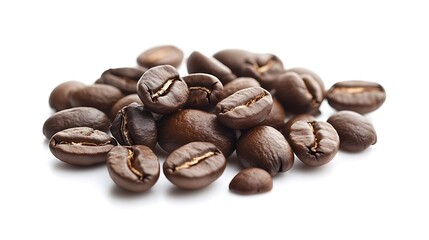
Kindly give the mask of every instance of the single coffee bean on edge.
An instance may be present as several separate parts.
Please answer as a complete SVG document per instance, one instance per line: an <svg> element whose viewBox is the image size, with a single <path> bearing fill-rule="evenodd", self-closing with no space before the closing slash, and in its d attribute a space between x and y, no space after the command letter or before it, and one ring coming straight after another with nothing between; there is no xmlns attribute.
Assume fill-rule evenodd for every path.
<svg viewBox="0 0 429 240"><path fill-rule="evenodd" d="M237 175L234 176L229 185L229 189L233 192L240 194L244 194L246 195L251 194L262 193L270 191L273 187L273 183L271 175L266 171L260 168L249 168L241 170Z"/></svg>

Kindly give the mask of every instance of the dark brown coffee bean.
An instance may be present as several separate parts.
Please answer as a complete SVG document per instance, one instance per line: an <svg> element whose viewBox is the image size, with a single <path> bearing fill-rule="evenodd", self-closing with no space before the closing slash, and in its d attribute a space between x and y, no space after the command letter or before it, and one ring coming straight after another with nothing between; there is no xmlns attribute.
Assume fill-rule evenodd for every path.
<svg viewBox="0 0 429 240"><path fill-rule="evenodd" d="M216 114L218 118L224 125L234 129L246 129L255 126L264 120L272 108L273 101L270 93L264 89L259 87L253 87L241 90L224 99L216 105Z"/></svg>
<svg viewBox="0 0 429 240"><path fill-rule="evenodd" d="M316 119L313 115L307 114L298 114L300 115L296 115L291 118L286 122L281 131L283 135L287 138L290 132L290 127L296 122L302 120L306 120L304 121L311 122L316 121Z"/></svg>
<svg viewBox="0 0 429 240"><path fill-rule="evenodd" d="M377 141L377 135L375 130L372 124L362 115L358 113L352 111L348 111L344 110L336 113L330 117L327 121L329 123L335 128L339 136L340 140L340 149L351 152L360 152L366 149L371 145L374 145Z"/></svg>
<svg viewBox="0 0 429 240"><path fill-rule="evenodd" d="M319 108L324 98L324 89L320 86L319 82L314 79L311 75L305 74L300 75L294 72L286 72L279 77L277 82L275 85L275 95L282 104L286 111L291 113L298 114L307 113L317 115L320 113Z"/></svg>
<svg viewBox="0 0 429 240"><path fill-rule="evenodd" d="M189 90L186 84L175 68L169 65L164 65L151 68L145 72L139 81L137 87L137 92L145 107L147 109L155 113L164 114L175 112L184 106L188 98Z"/></svg>
<svg viewBox="0 0 429 240"><path fill-rule="evenodd" d="M119 111L124 107L134 102L140 105L144 105L143 104L141 101L141 100L137 94L130 94L120 99L112 106L111 111L110 117L113 121L116 116L118 112Z"/></svg>
<svg viewBox="0 0 429 240"><path fill-rule="evenodd" d="M204 111L193 109L186 109L165 117L160 121L158 129L158 142L162 149L168 152L171 152L180 147L188 143L198 141L211 142L219 148L226 157L230 156L235 149L236 136L235 131L226 127L219 122L215 114L209 113Z"/></svg>
<svg viewBox="0 0 429 240"><path fill-rule="evenodd" d="M107 169L112 180L120 187L126 190L134 192L143 192L149 190L158 180L160 173L160 165L157 157L150 148L142 145L136 145L134 146L118 146L113 148L107 155Z"/></svg>
<svg viewBox="0 0 429 240"><path fill-rule="evenodd" d="M177 149L170 154L163 164L163 171L168 180L180 188L187 189L197 189L202 188L210 184L220 177L224 171L226 166L226 159L222 153L214 144L207 142L192 142Z"/></svg>
<svg viewBox="0 0 429 240"><path fill-rule="evenodd" d="M131 94L136 93L136 86L138 81L144 72L143 70L134 68L117 68L113 69L107 69L95 83L111 85L121 90L125 94Z"/></svg>
<svg viewBox="0 0 429 240"><path fill-rule="evenodd" d="M240 171L231 181L229 185L229 189L234 192L241 194L251 194L262 193L270 191L273 187L273 183L271 175L266 171L260 168L248 168Z"/></svg>
<svg viewBox="0 0 429 240"><path fill-rule="evenodd" d="M222 63L230 69L237 77L241 77L242 75L242 69L244 65L248 62L254 61L254 54L248 51L237 49L227 49L218 52L213 55L213 57Z"/></svg>
<svg viewBox="0 0 429 240"><path fill-rule="evenodd" d="M221 94L221 100L229 96L238 91L246 88L255 87L260 87L260 86L259 82L252 78L248 77L240 77L242 78L237 78L234 80L230 82L225 85Z"/></svg>
<svg viewBox="0 0 429 240"><path fill-rule="evenodd" d="M56 113L49 117L45 122L43 126L43 133L45 137L49 139L56 133L65 129L77 127L88 127L107 132L109 128L110 121L106 114L95 108L89 107L77 107L74 108L63 110Z"/></svg>
<svg viewBox="0 0 429 240"><path fill-rule="evenodd" d="M331 161L339 150L339 137L335 129L329 123L321 121L311 121L301 120L294 123L290 128L290 132L288 136L288 141L297 157L305 164L312 167L315 167L323 165Z"/></svg>
<svg viewBox="0 0 429 240"><path fill-rule="evenodd" d="M161 65L170 65L176 68L180 66L184 56L183 51L176 47L171 45L162 45L164 46L159 46L151 48L145 51L138 56L137 61L138 64L146 68L150 68Z"/></svg>
<svg viewBox="0 0 429 240"><path fill-rule="evenodd" d="M272 107L270 111L264 120L259 125L264 126L262 125L269 126L276 128L277 130L281 130L282 127L283 129L285 118L286 120L286 114L283 108L283 107L277 99L273 98L273 103Z"/></svg>
<svg viewBox="0 0 429 240"><path fill-rule="evenodd" d="M124 96L121 91L117 88L109 85L101 84L96 84L77 89L69 93L69 99L70 102L73 107L93 107L98 109L102 111L107 114L110 114L111 108L115 102Z"/></svg>
<svg viewBox="0 0 429 240"><path fill-rule="evenodd" d="M67 81L60 84L52 90L52 91L49 97L49 103L50 107L58 111L64 110L72 107L69 101L69 93L75 90L86 86L85 84L77 81Z"/></svg>
<svg viewBox="0 0 429 240"><path fill-rule="evenodd" d="M64 162L74 165L86 166L106 162L108 152L117 144L116 141L107 134L103 132L86 127L78 127L76 128L71 128L58 132L50 139L49 146L50 150L55 157Z"/></svg>
<svg viewBox="0 0 429 240"><path fill-rule="evenodd" d="M335 84L328 90L327 97L328 102L330 106L339 111L342 110L349 110L357 112L361 114L365 114L373 111L379 108L384 102L386 98L386 93L383 87L379 84L374 82L362 81L343 81Z"/></svg>
<svg viewBox="0 0 429 240"><path fill-rule="evenodd" d="M228 83L237 78L231 71L228 67L223 64L216 59L211 57L208 57L197 51L193 51L187 60L187 67L188 73L205 73L210 74L216 77L224 84Z"/></svg>
<svg viewBox="0 0 429 240"><path fill-rule="evenodd" d="M189 94L188 99L186 104L186 108L207 109L213 108L220 100L220 96L223 89L223 86L219 79L212 75L208 74L198 73L187 75L183 79L186 83L189 89Z"/></svg>
<svg viewBox="0 0 429 240"><path fill-rule="evenodd" d="M287 69L287 72L294 72L301 76L301 78L312 78L317 82L321 88L324 93L325 91L325 86L323 81L319 75L318 75L314 72L308 69L304 68L297 67L295 68Z"/></svg>
<svg viewBox="0 0 429 240"><path fill-rule="evenodd" d="M273 128L268 126L257 126L243 133L240 137L237 144L237 155L241 163L245 168L256 167L261 168L269 172L271 176L273 176L280 172L284 172L288 170L292 167L294 160L294 156L291 148L285 138L280 132Z"/></svg>
<svg viewBox="0 0 429 240"><path fill-rule="evenodd" d="M131 104L121 109L118 113L110 128L111 133L117 140L121 145L143 145L147 146L152 149L154 148L157 142L157 133L156 124L151 112L145 110L143 106L139 105L136 103L131 103Z"/></svg>

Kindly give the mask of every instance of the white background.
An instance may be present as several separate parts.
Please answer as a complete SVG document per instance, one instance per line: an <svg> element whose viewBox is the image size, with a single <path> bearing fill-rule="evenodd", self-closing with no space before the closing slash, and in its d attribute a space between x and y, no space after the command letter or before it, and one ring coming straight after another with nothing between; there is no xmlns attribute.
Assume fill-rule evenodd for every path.
<svg viewBox="0 0 429 240"><path fill-rule="evenodd" d="M429 172L427 111L429 54L429 8L418 1L265 1L137 1L99 2L81 1L1 1L0 9L1 146L0 183L0 239L58 238L65 239L247 239L428 239L429 198L428 193ZM270 193L253 196L240 196L228 192L228 183L239 169L232 163L219 180L203 190L189 193L176 190L162 174L157 184L147 194L131 195L119 190L110 179L104 166L82 169L63 164L52 156L42 133L43 122L52 112L48 105L49 92L58 84L67 80L77 80L90 84L107 68L135 66L135 59L144 49L161 44L173 44L183 49L186 56L195 50L209 55L226 48L241 48L256 52L271 52L277 54L287 67L306 67L315 71L324 79L327 87L340 80L366 80L380 82L387 90L387 100L379 110L367 115L378 131L378 142L362 154L339 153L329 165L308 171L298 160L290 171L274 178L274 189ZM325 101L321 108L323 121L334 112ZM186 67L182 65L180 72L186 74Z"/></svg>

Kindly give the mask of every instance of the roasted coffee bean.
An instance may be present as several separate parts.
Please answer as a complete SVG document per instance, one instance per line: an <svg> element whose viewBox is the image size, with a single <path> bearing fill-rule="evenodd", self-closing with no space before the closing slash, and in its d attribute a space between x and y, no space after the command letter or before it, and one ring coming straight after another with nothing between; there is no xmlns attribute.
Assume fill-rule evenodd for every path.
<svg viewBox="0 0 429 240"><path fill-rule="evenodd" d="M240 171L231 181L229 185L229 189L234 192L241 194L251 194L262 193L270 191L273 187L273 183L271 175L266 171L260 168L248 168Z"/></svg>
<svg viewBox="0 0 429 240"><path fill-rule="evenodd" d="M186 83L189 89L189 94L188 99L186 104L186 108L207 109L213 108L220 100L220 96L223 89L223 86L219 79L212 75L208 74L197 73L182 77Z"/></svg>
<svg viewBox="0 0 429 240"><path fill-rule="evenodd" d="M130 94L120 99L112 106L110 116L110 117L113 121L119 111L124 107L134 102L140 105L144 105L143 104L141 101L141 100L137 94Z"/></svg>
<svg viewBox="0 0 429 240"><path fill-rule="evenodd" d="M49 148L53 155L62 161L74 165L86 166L106 162L108 152L117 144L116 141L107 134L103 132L86 127L79 127L75 128L71 128L58 132L51 137L49 144Z"/></svg>
<svg viewBox="0 0 429 240"><path fill-rule="evenodd" d="M307 114L298 114L300 115L296 115L291 118L286 122L281 131L283 135L287 138L290 132L290 127L296 122L302 120L306 120L307 122L311 122L316 121L316 119L313 115Z"/></svg>
<svg viewBox="0 0 429 240"><path fill-rule="evenodd" d="M324 93L325 91L325 86L323 81L319 75L318 75L314 72L308 69L304 68L297 67L295 68L287 69L287 72L294 72L298 74L302 78L312 78L318 83Z"/></svg>
<svg viewBox="0 0 429 240"><path fill-rule="evenodd" d="M149 190L158 180L160 173L160 164L157 157L150 148L142 145L137 145L133 146L116 146L107 154L107 169L112 180L120 187L126 190L134 192L143 192Z"/></svg>
<svg viewBox="0 0 429 240"><path fill-rule="evenodd" d="M226 161L225 157L219 149L214 144L207 142L192 142L175 150L168 156L163 165L163 171L168 180L180 188L187 189L197 189L202 188L210 184L220 177L224 171L226 166Z"/></svg>
<svg viewBox="0 0 429 240"><path fill-rule="evenodd" d="M217 52L212 56L230 69L237 77L241 77L243 72L242 73L242 69L247 62L251 62L254 58L254 54L248 51L237 49L228 49Z"/></svg>
<svg viewBox="0 0 429 240"><path fill-rule="evenodd" d="M205 73L210 74L216 77L224 84L228 83L237 78L231 71L229 68L216 59L211 57L208 57L197 51L193 51L187 60L187 67L188 73Z"/></svg>
<svg viewBox="0 0 429 240"><path fill-rule="evenodd" d="M50 107L58 111L64 110L72 107L69 101L69 93L75 90L86 86L85 84L77 81L67 81L60 84L52 90L52 91L49 97L49 103Z"/></svg>
<svg viewBox="0 0 429 240"><path fill-rule="evenodd" d="M286 119L286 114L283 108L283 107L277 99L273 98L273 103L272 107L270 111L264 120L259 124L257 124L263 126L261 125L270 126L276 128L277 130L281 130L281 129L284 125L285 117Z"/></svg>
<svg viewBox="0 0 429 240"><path fill-rule="evenodd" d="M139 105L136 103L131 103L131 104L121 109L118 113L110 128L112 134L121 145L143 145L147 146L152 149L154 148L157 142L157 133L156 124L151 112L145 110L143 106Z"/></svg>
<svg viewBox="0 0 429 240"><path fill-rule="evenodd" d="M279 77L277 82L275 85L275 95L282 104L286 111L291 113L298 114L307 113L311 114L316 115L320 114L319 108L324 97L324 89L320 86L319 82L314 79L311 75L305 74L300 75L294 72L286 72Z"/></svg>
<svg viewBox="0 0 429 240"><path fill-rule="evenodd" d="M160 120L158 128L158 142L162 149L168 152L171 152L180 147L188 143L198 141L211 142L219 148L226 157L230 156L235 149L236 136L235 131L226 127L219 122L215 114L209 113L204 111L193 109L186 109L168 116L166 116Z"/></svg>
<svg viewBox="0 0 429 240"><path fill-rule="evenodd" d="M301 120L294 123L290 128L290 132L288 136L288 141L297 157L305 164L312 167L322 166L332 160L338 151L339 147L339 137L335 129L329 123L321 121L311 121Z"/></svg>
<svg viewBox="0 0 429 240"><path fill-rule="evenodd" d="M162 45L164 46L159 46L151 48L145 51L138 56L137 61L138 64L146 68L150 68L161 65L170 65L176 68L180 66L184 56L183 51L176 47L171 45Z"/></svg>
<svg viewBox="0 0 429 240"><path fill-rule="evenodd" d="M362 115L358 113L351 111L340 111L331 116L327 121L329 123L335 128L339 136L340 140L340 149L351 152L360 152L366 149L371 145L374 145L377 141L377 135L375 130L372 124Z"/></svg>
<svg viewBox="0 0 429 240"><path fill-rule="evenodd" d="M284 172L288 170L292 167L294 160L294 156L291 148L285 138L280 132L273 128L268 126L257 126L243 133L238 140L236 153L241 163L245 168L256 167L261 168L269 172L271 176L273 176L280 172Z"/></svg>
<svg viewBox="0 0 429 240"><path fill-rule="evenodd" d="M384 102L386 98L386 93L383 87L379 84L374 82L362 81L343 81L335 84L328 90L327 97L328 102L330 106L339 111L342 110L349 110L357 112L361 114L365 114L373 111L379 108Z"/></svg>
<svg viewBox="0 0 429 240"><path fill-rule="evenodd" d="M186 84L175 68L169 65L164 65L151 68L145 72L139 81L137 87L137 92L145 107L147 109L155 113L164 114L175 112L184 106L188 98L189 90Z"/></svg>
<svg viewBox="0 0 429 240"><path fill-rule="evenodd" d="M119 89L125 94L131 94L136 93L136 86L138 81L145 71L140 69L132 68L117 68L113 69L107 69L95 83L111 85Z"/></svg>
<svg viewBox="0 0 429 240"><path fill-rule="evenodd" d="M237 78L234 80L224 85L223 90L221 94L221 100L229 96L238 91L246 88L255 87L260 87L260 83L253 78L247 77L240 77L242 78Z"/></svg>
<svg viewBox="0 0 429 240"><path fill-rule="evenodd" d="M70 102L73 107L93 107L98 109L102 111L107 114L110 114L111 108L115 102L124 96L121 91L117 88L110 85L100 84L96 84L77 89L69 93L69 99Z"/></svg>
<svg viewBox="0 0 429 240"><path fill-rule="evenodd" d="M264 89L259 87L253 87L241 90L224 99L216 105L216 114L219 120L226 126L233 129L246 129L255 126L264 120L272 108L273 101L270 93Z"/></svg>
<svg viewBox="0 0 429 240"><path fill-rule="evenodd" d="M77 127L90 127L99 130L107 132L109 128L110 121L106 114L95 108L89 107L78 107L74 108L63 110L56 113L51 116L44 122L43 129L43 133L45 137L49 139L56 133L65 129Z"/></svg>

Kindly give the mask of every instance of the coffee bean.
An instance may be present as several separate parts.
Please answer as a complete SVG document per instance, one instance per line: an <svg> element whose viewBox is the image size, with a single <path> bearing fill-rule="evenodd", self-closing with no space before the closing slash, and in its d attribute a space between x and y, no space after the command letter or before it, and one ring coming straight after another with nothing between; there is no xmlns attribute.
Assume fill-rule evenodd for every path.
<svg viewBox="0 0 429 240"><path fill-rule="evenodd" d="M283 128L285 119L286 118L286 114L283 108L283 107L277 99L273 98L273 103L272 107L270 111L264 120L260 123L257 125L266 126L270 126L276 128L277 130L281 130Z"/></svg>
<svg viewBox="0 0 429 240"><path fill-rule="evenodd" d="M259 87L253 87L241 90L224 99L216 105L216 114L219 120L226 126L233 129L246 129L255 126L263 121L271 110L273 102L270 93L264 89Z"/></svg>
<svg viewBox="0 0 429 240"><path fill-rule="evenodd" d="M328 90L327 97L328 102L330 106L339 111L342 110L349 110L357 112L361 114L365 114L373 111L379 108L384 102L386 98L386 93L383 87L379 84L374 82L362 81L343 81L335 84Z"/></svg>
<svg viewBox="0 0 429 240"><path fill-rule="evenodd" d="M216 77L224 84L228 83L237 78L231 71L229 68L216 59L211 57L208 57L197 51L193 51L190 55L187 60L187 65L188 73L205 73L210 74Z"/></svg>
<svg viewBox="0 0 429 240"><path fill-rule="evenodd" d="M50 107L58 111L64 110L72 107L69 101L69 93L75 90L86 86L85 84L77 81L67 81L60 84L52 90L52 91L49 97L49 103Z"/></svg>
<svg viewBox="0 0 429 240"><path fill-rule="evenodd" d="M262 169L258 168L248 168L240 171L231 181L229 185L229 189L234 192L241 194L251 194L262 193L270 191L273 187L273 183L271 175L266 171Z"/></svg>
<svg viewBox="0 0 429 240"><path fill-rule="evenodd" d="M118 112L119 111L124 107L134 102L140 105L144 105L143 104L141 101L141 100L137 94L130 94L120 99L112 106L110 115L110 119L113 121L116 116Z"/></svg>
<svg viewBox="0 0 429 240"><path fill-rule="evenodd" d="M246 88L255 87L260 87L260 83L253 78L247 77L240 77L242 78L237 78L234 80L224 85L223 90L221 94L221 100L222 100L227 97L238 91Z"/></svg>
<svg viewBox="0 0 429 240"><path fill-rule="evenodd" d="M318 83L324 93L325 91L325 86L323 81L319 75L318 75L314 72L308 69L304 68L296 67L297 68L293 68L287 69L287 72L294 72L298 74L302 78L312 78Z"/></svg>
<svg viewBox="0 0 429 240"><path fill-rule="evenodd" d="M168 152L171 152L180 147L188 143L198 141L211 142L219 148L226 157L230 156L235 149L236 136L235 131L226 127L219 122L215 114L209 113L204 111L193 109L186 109L168 116L166 116L160 120L158 127L158 142L162 149Z"/></svg>
<svg viewBox="0 0 429 240"><path fill-rule="evenodd" d="M290 128L290 132L288 136L288 141L297 157L305 164L312 167L322 166L332 160L338 151L339 147L339 137L335 129L329 123L321 121L311 121L301 120L294 123Z"/></svg>
<svg viewBox="0 0 429 240"><path fill-rule="evenodd" d="M331 116L327 121L329 123L335 128L339 136L340 140L340 149L351 152L360 152L366 149L371 145L374 145L377 141L377 135L375 130L372 124L362 115L358 113L344 110L345 111L340 111Z"/></svg>
<svg viewBox="0 0 429 240"><path fill-rule="evenodd" d="M175 150L168 156L163 165L163 171L168 180L180 188L187 189L197 189L202 188L210 184L221 176L225 169L226 165L226 159L222 153L214 144L207 142L192 142Z"/></svg>
<svg viewBox="0 0 429 240"><path fill-rule="evenodd" d="M254 54L248 51L237 49L225 49L214 54L213 57L222 63L230 69L237 77L241 77L242 75L242 69L246 62L253 62L254 56Z"/></svg>
<svg viewBox="0 0 429 240"><path fill-rule="evenodd" d="M296 122L302 120L306 120L307 122L311 122L316 121L316 119L313 115L307 114L300 114L296 115L291 118L286 122L281 131L283 135L287 138L290 132L290 127Z"/></svg>
<svg viewBox="0 0 429 240"><path fill-rule="evenodd" d="M134 68L116 68L114 69L109 69L104 72L101 76L95 83L111 85L119 89L125 94L131 94L136 93L136 86L138 81L144 72L143 70Z"/></svg>
<svg viewBox="0 0 429 240"><path fill-rule="evenodd" d="M107 169L112 180L120 187L126 190L134 192L143 192L149 190L158 180L160 173L160 164L157 157L150 148L142 145L137 145L133 146L116 146L107 154Z"/></svg>
<svg viewBox="0 0 429 240"><path fill-rule="evenodd" d="M56 113L51 116L44 122L43 129L43 133L45 137L49 139L56 133L62 130L70 128L79 127L90 127L99 130L107 132L109 128L110 121L106 114L95 108L89 107L77 107L75 108L63 110Z"/></svg>
<svg viewBox="0 0 429 240"><path fill-rule="evenodd" d="M94 85L83 87L71 92L69 95L69 101L73 107L93 107L98 109L102 111L107 114L110 114L111 108L115 102L124 96L121 91L117 88L109 85L101 84L94 84Z"/></svg>
<svg viewBox="0 0 429 240"><path fill-rule="evenodd" d="M320 114L319 108L324 98L324 89L320 86L319 82L314 79L311 75L305 74L300 75L294 72L286 72L279 77L277 82L274 87L276 93L275 95L282 104L286 111L291 113L298 114L307 113L316 115Z"/></svg>
<svg viewBox="0 0 429 240"><path fill-rule="evenodd" d="M62 161L74 165L86 166L106 162L108 152L117 144L116 141L107 134L103 132L86 127L79 127L75 128L71 128L58 132L51 137L49 144L49 148L53 155Z"/></svg>
<svg viewBox="0 0 429 240"><path fill-rule="evenodd" d="M174 67L179 67L182 61L184 56L183 51L176 47L171 45L162 45L164 46L159 46L151 48L145 51L138 56L137 61L138 64L146 68L150 68L161 65L170 65Z"/></svg>
<svg viewBox="0 0 429 240"><path fill-rule="evenodd" d="M121 145L143 145L147 146L152 149L154 148L157 142L157 133L156 124L151 112L145 110L143 106L139 105L136 103L131 103L131 104L121 109L118 113L110 128L111 133L117 140Z"/></svg>
<svg viewBox="0 0 429 240"><path fill-rule="evenodd" d="M294 156L291 148L285 138L280 132L273 128L268 126L257 126L243 133L238 140L236 153L241 163L245 168L256 167L261 168L269 172L271 176L273 176L280 172L288 171L292 167L294 160Z"/></svg>
<svg viewBox="0 0 429 240"><path fill-rule="evenodd" d="M220 96L223 89L223 86L219 79L212 75L208 74L198 73L197 73L182 77L186 83L189 90L189 94L188 99L186 104L186 108L206 109L210 109L214 107L220 100Z"/></svg>
<svg viewBox="0 0 429 240"><path fill-rule="evenodd" d="M145 72L139 81L137 87L137 92L145 107L147 109L155 113L164 114L175 112L184 106L188 98L189 90L187 86L175 68L169 65L163 65L151 68Z"/></svg>

